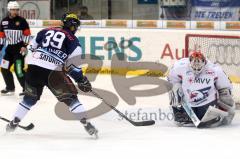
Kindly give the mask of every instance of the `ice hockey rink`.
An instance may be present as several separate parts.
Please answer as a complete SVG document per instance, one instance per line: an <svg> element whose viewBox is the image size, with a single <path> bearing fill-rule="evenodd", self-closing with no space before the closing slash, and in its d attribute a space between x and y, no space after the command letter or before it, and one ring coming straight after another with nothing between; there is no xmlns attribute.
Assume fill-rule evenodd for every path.
<svg viewBox="0 0 240 159"><path fill-rule="evenodd" d="M168 108L168 94L149 97L142 97L137 98L137 103L133 106L128 106L121 98L117 108L120 110L135 113L141 108L140 119L143 117L144 113L156 113L157 119L155 126L141 127L135 127L123 120L113 111L112 111L92 120L92 121L99 130L99 139L96 140L87 134L80 123L76 121L65 121L60 119L55 115L54 108L57 101L48 89L45 89L42 98L26 117L21 124L24 125L31 122L35 124L35 128L30 131L26 131L19 128L14 133L6 134L5 131L6 122L0 121L0 158L5 159L26 158L24 159L43 158L110 158L172 158L182 158L184 159L189 158L200 159L206 158L229 159L234 159L239 155L240 131L240 117L238 111L231 126L209 129L184 128L175 126L172 121L171 115ZM19 101L22 99L17 96L20 91L18 83L16 92L14 96L1 96L0 105L0 115L7 118L11 118ZM110 91L117 95L109 75L98 75L97 79L93 82L93 87ZM95 106L101 101L95 98L83 96L79 96L82 103L89 109ZM169 115L169 119L159 115L159 110ZM150 86L142 85L135 89L145 89ZM0 77L0 86L4 89L4 82Z"/></svg>

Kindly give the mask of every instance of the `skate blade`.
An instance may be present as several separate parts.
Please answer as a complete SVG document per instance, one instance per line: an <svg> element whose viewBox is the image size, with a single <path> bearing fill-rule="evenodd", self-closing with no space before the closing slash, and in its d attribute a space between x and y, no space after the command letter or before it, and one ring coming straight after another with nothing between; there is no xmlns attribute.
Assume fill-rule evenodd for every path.
<svg viewBox="0 0 240 159"><path fill-rule="evenodd" d="M6 129L5 132L6 134L10 134L16 131L14 130L16 129L12 130Z"/></svg>
<svg viewBox="0 0 240 159"><path fill-rule="evenodd" d="M15 131L16 129L17 128L13 129L12 129L7 126L5 130L5 133L8 134L9 134Z"/></svg>
<svg viewBox="0 0 240 159"><path fill-rule="evenodd" d="M97 132L93 134L95 140L99 139L98 132Z"/></svg>
<svg viewBox="0 0 240 159"><path fill-rule="evenodd" d="M88 134L91 135L96 141L99 137L98 134L98 130L95 130L92 134Z"/></svg>

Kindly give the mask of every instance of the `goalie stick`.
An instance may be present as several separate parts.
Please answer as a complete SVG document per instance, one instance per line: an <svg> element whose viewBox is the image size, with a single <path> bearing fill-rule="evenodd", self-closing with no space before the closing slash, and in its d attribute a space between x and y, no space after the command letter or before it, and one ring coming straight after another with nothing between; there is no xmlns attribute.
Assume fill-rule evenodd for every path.
<svg viewBox="0 0 240 159"><path fill-rule="evenodd" d="M24 126L19 125L17 126L27 131L32 130L34 128L34 124L32 123L28 124L30 125ZM0 119L6 122L10 122L11 121L5 118L0 116Z"/></svg>
<svg viewBox="0 0 240 159"><path fill-rule="evenodd" d="M93 91L90 92L96 97L100 99L108 106L116 112L122 117L133 125L136 126L147 126L154 125L155 123L155 121L154 120L142 121L137 122L133 121L130 119L125 115L113 106L109 104L99 95L95 92Z"/></svg>

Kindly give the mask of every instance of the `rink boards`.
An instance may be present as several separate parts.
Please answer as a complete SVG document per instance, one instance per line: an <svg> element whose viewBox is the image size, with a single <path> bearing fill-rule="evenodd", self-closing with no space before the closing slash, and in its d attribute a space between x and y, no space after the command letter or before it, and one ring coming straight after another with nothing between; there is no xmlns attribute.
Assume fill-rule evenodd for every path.
<svg viewBox="0 0 240 159"><path fill-rule="evenodd" d="M144 70L144 67L148 67L141 62L148 62L157 64L160 63L165 65L170 68L174 62L179 59L185 56L185 38L187 34L203 34L226 35L239 35L238 31L229 31L195 30L184 30L152 29L137 29L107 28L82 28L75 34L78 38L83 49L83 54L97 56L100 61L102 61L102 66L97 68L95 66L87 70L90 72L95 73L100 70L100 74L124 74L131 66L133 64L137 62L140 67L142 64L142 70L140 69L129 73L133 75L136 75L148 72L147 76L148 75L157 75L162 76L161 71L157 69L148 70ZM116 67L116 62L111 59L115 54L119 55L118 60L125 63ZM33 36L37 34L38 31L43 28L33 28L31 29ZM125 53L125 59L122 58Z"/></svg>

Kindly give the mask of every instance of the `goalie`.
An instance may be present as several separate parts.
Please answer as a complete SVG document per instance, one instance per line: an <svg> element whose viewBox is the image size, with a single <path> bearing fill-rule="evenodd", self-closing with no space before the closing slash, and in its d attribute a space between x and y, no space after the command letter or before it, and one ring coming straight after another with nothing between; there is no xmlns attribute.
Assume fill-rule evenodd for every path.
<svg viewBox="0 0 240 159"><path fill-rule="evenodd" d="M170 103L174 116L174 120L177 125L182 126L189 126L194 124L197 127L216 127L222 125L227 125L231 123L235 113L235 104L231 94L232 85L227 76L219 65L214 64L205 58L201 52L193 51L189 58L184 58L176 62L169 72L168 81L173 84L173 88L170 94ZM196 125L196 121L199 121L200 125ZM195 117L194 119L193 114Z"/></svg>

